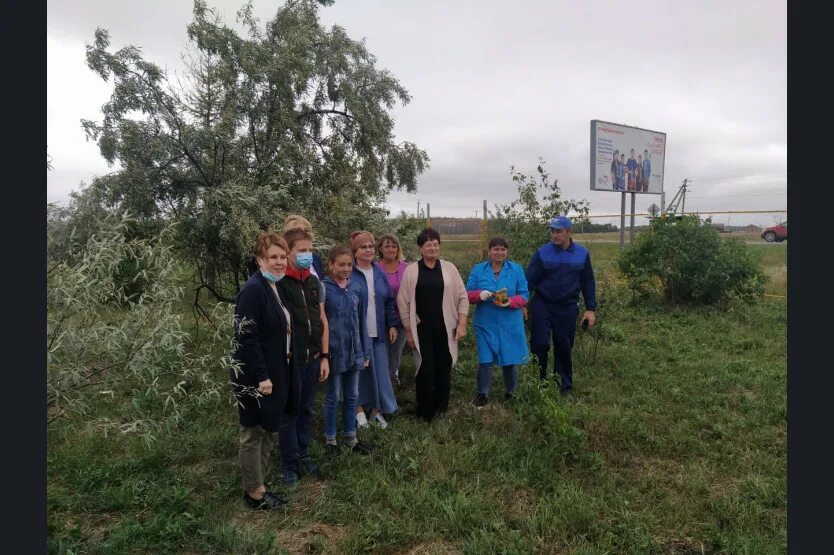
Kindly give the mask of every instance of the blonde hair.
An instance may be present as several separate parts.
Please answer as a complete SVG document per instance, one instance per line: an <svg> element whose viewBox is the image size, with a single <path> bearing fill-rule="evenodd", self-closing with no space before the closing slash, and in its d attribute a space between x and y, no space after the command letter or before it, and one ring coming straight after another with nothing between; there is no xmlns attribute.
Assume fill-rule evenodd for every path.
<svg viewBox="0 0 834 555"><path fill-rule="evenodd" d="M405 260L405 259L401 245L397 238L392 234L384 234L379 240L377 244L377 248L378 254L380 259L383 259L382 247L385 242L390 242L396 245L398 252L397 258L401 261Z"/></svg>
<svg viewBox="0 0 834 555"><path fill-rule="evenodd" d="M312 225L308 219L300 215L294 214L286 215L283 226L283 232L285 233L290 230L295 229L307 229L311 236L313 236Z"/></svg>
<svg viewBox="0 0 834 555"><path fill-rule="evenodd" d="M369 238L371 243L375 243L374 237L369 231L361 230L359 231L355 231L350 234L350 240L351 250L355 257L355 255L361 244Z"/></svg>

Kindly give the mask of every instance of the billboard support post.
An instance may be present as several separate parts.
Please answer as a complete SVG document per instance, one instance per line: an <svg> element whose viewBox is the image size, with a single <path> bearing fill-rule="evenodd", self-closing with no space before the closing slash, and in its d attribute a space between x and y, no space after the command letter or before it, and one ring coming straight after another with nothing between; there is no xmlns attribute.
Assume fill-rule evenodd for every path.
<svg viewBox="0 0 834 555"><path fill-rule="evenodd" d="M622 250L624 247L625 220L626 197L626 193L622 191L621 195L620 226L620 249Z"/></svg>
<svg viewBox="0 0 834 555"><path fill-rule="evenodd" d="M630 245L632 243L634 235L635 211L635 207L636 193L633 192L629 195L631 196L630 215L629 241Z"/></svg>

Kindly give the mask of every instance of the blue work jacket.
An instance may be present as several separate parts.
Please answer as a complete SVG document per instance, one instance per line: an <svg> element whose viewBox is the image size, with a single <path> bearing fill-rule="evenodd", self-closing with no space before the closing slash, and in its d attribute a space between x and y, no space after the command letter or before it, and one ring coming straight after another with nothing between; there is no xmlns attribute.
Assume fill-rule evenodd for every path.
<svg viewBox="0 0 834 555"><path fill-rule="evenodd" d="M581 245L571 240L570 246L564 250L551 242L539 248L533 255L527 268L526 277L532 291L549 305L555 306L576 307L580 291L583 296L587 310L596 310L596 285L589 252Z"/></svg>
<svg viewBox="0 0 834 555"><path fill-rule="evenodd" d="M473 323L476 339L479 363L483 364L492 363L502 366L527 363L529 356L521 308L498 307L491 298L484 301L477 301ZM495 292L505 287L508 297L520 296L526 303L529 299L528 283L522 268L518 263L506 260L497 278L493 273L491 262L487 261L476 264L470 272L466 287L467 291L487 290Z"/></svg>

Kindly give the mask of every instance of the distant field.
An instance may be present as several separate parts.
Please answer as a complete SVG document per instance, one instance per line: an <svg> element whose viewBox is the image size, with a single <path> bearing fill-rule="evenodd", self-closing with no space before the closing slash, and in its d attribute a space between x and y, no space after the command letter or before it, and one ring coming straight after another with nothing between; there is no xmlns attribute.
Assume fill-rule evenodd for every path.
<svg viewBox="0 0 834 555"><path fill-rule="evenodd" d="M787 242L776 245L772 245L760 240L761 244L750 244L749 247L756 253L765 272L769 276L770 280L766 287L766 294L775 295L787 295ZM479 235L446 235L442 237L441 251L443 256L449 259L461 263L462 267L467 269L479 261L483 260ZM616 258L619 252L619 234L600 233L596 234L575 235L574 238L589 249L595 266L615 264ZM736 234L725 234L721 237L741 237ZM525 266L528 261L515 260ZM512 259L512 244L510 244L510 256ZM612 236L617 242L608 241Z"/></svg>

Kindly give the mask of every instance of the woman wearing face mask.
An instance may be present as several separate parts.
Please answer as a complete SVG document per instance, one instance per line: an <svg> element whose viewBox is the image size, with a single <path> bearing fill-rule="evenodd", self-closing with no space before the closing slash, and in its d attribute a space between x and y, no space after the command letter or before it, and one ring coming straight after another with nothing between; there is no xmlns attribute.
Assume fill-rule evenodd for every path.
<svg viewBox="0 0 834 555"><path fill-rule="evenodd" d="M373 263L374 259L375 244L373 235L366 231L356 231L351 234L351 248L355 261L350 280L356 285L362 305L360 312L360 325L367 327L368 334L363 339L371 343L364 346L364 358L370 361L369 367L360 373L359 384L359 404L356 410L357 425L361 428L367 428L369 424L365 410L370 409L371 422L383 429L388 425L383 414L393 414L398 408L389 374L387 345L396 341L397 335L397 327L400 323L394 311L395 299L391 293L388 281L383 271Z"/></svg>
<svg viewBox="0 0 834 555"><path fill-rule="evenodd" d="M440 234L435 230L427 227L416 239L422 258L406 268L399 290L397 301L408 343L413 352L417 369L416 384L417 416L429 420L446 412L449 404L451 368L457 361L457 342L465 336L469 304L466 290L458 270L452 263L439 259L440 249Z"/></svg>
<svg viewBox="0 0 834 555"><path fill-rule="evenodd" d="M477 372L477 389L476 406L481 407L487 405L494 364L502 367L504 375L505 398L509 400L514 394L517 382L518 365L527 362L529 356L521 308L526 306L529 299L528 285L522 266L508 259L508 242L502 237L495 237L489 243L489 260L476 264L468 275L467 288L469 302L477 306L473 324L476 340L479 364Z"/></svg>
<svg viewBox="0 0 834 555"><path fill-rule="evenodd" d="M230 377L238 408L240 425L239 446L239 461L243 478L244 500L251 509L272 510L282 507L287 501L279 495L266 490L264 479L268 466L268 461L282 417L295 411L299 401L296 391L299 378L289 361L291 340L291 316L278 294L276 284L283 278L287 265L288 246L283 238L270 231L257 237L255 250L258 268L239 292L235 308L235 334L237 346L233 356L236 366L230 369Z"/></svg>

